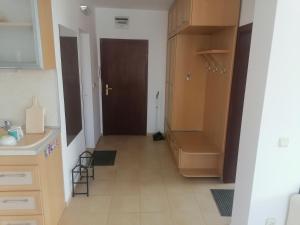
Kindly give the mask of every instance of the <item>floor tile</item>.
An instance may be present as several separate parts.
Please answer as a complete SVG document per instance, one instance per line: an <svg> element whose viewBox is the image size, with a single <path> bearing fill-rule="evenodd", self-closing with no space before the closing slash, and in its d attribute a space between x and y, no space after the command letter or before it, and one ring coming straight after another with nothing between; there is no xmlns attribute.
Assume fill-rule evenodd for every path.
<svg viewBox="0 0 300 225"><path fill-rule="evenodd" d="M95 169L95 179L96 181L101 180L114 180L116 176L117 170L115 166L96 166Z"/></svg>
<svg viewBox="0 0 300 225"><path fill-rule="evenodd" d="M107 225L108 215L108 214L101 213L97 213L81 212L81 213L76 211L76 212L71 209L66 209L60 221L59 225L103 225Z"/></svg>
<svg viewBox="0 0 300 225"><path fill-rule="evenodd" d="M135 213L113 213L109 215L109 219L107 225L140 225L140 218L139 214Z"/></svg>
<svg viewBox="0 0 300 225"><path fill-rule="evenodd" d="M140 183L136 180L134 181L116 181L114 184L113 191L113 195L139 195L140 193Z"/></svg>
<svg viewBox="0 0 300 225"><path fill-rule="evenodd" d="M209 212L206 212L202 213L204 220L207 225L230 225L230 218L228 217L222 217L217 213Z"/></svg>
<svg viewBox="0 0 300 225"><path fill-rule="evenodd" d="M141 225L172 225L171 219L169 214L163 213L142 213L141 216Z"/></svg>
<svg viewBox="0 0 300 225"><path fill-rule="evenodd" d="M198 203L194 194L170 194L172 195L168 195L168 197L171 207L172 212L174 213L181 212L185 212L189 211L194 212L200 212L200 209Z"/></svg>
<svg viewBox="0 0 300 225"><path fill-rule="evenodd" d="M95 179L95 181L89 183L89 195L92 196L109 196L112 194L115 184L116 183L112 180L99 180ZM76 192L86 192L86 185L82 184L76 186Z"/></svg>
<svg viewBox="0 0 300 225"><path fill-rule="evenodd" d="M152 181L147 181L142 183L140 188L142 196L143 195L164 195L166 194L166 190L164 185L163 184L163 183Z"/></svg>
<svg viewBox="0 0 300 225"><path fill-rule="evenodd" d="M169 212L170 210L167 197L164 195L141 195L141 212Z"/></svg>
<svg viewBox="0 0 300 225"><path fill-rule="evenodd" d="M206 225L204 221L203 217L202 216L199 212L187 212L181 213L183 212L177 213L179 212L172 214L173 224L176 225ZM212 224L207 224L207 225L211 225Z"/></svg>
<svg viewBox="0 0 300 225"><path fill-rule="evenodd" d="M111 201L111 197L107 196L93 196L89 197L81 196L77 196L73 198L70 205L69 204L69 208L73 210L74 214L80 213L78 214L91 213L108 213Z"/></svg>
<svg viewBox="0 0 300 225"><path fill-rule="evenodd" d="M138 196L114 196L112 199L110 210L110 212L114 212L114 213L118 212L127 213L136 213L140 212L140 197Z"/></svg>

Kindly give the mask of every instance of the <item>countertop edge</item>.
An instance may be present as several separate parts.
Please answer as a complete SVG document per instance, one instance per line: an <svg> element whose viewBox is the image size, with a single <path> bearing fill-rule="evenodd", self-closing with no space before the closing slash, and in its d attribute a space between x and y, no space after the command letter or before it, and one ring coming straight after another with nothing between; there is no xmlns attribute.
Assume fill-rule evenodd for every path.
<svg viewBox="0 0 300 225"><path fill-rule="evenodd" d="M60 128L56 127L46 127L50 129L51 129L51 133L48 138L36 146L30 149L16 149L4 150L0 150L0 157L3 156L35 156L39 154L44 150L46 150L48 144L54 141L59 133L60 133Z"/></svg>

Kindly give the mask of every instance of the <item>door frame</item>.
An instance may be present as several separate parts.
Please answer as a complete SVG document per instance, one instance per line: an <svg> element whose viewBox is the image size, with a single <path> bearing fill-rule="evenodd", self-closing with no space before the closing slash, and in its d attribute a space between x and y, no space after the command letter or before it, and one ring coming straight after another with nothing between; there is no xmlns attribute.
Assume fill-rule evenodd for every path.
<svg viewBox="0 0 300 225"><path fill-rule="evenodd" d="M232 93L230 95L230 101L228 117L227 131L225 148L224 159L223 180L224 183L234 183L236 178L237 165L238 159L238 155L239 149L229 150L231 149L228 143L230 134L229 133L231 126L231 125L235 122L231 120L232 115L232 111L235 107L235 102L233 102L233 98ZM244 25L238 28L237 42L236 42L238 45L239 38L242 34L248 33L252 33L253 23L252 23ZM230 169L230 168L226 162L233 158L230 156L234 156L234 162L230 162L235 164L233 166L234 169ZM234 81L236 74L235 75L236 59L236 58L235 59L234 68L233 78L232 81ZM244 92L243 94L245 95L247 80L247 74L245 83ZM243 113L242 113L240 122L239 123L240 128L241 128L242 124L242 119ZM237 53L238 49L238 46L236 48L236 52ZM250 41L250 48L251 46L251 39ZM244 97L243 99L243 106L244 104ZM240 135L238 138L240 142ZM235 170L235 172L233 175L233 170ZM233 87L232 86L231 91L232 92ZM248 52L250 53L251 48ZM240 129L239 133L242 131ZM237 54L234 56L236 57L237 55ZM248 63L249 65L249 60Z"/></svg>
<svg viewBox="0 0 300 225"><path fill-rule="evenodd" d="M84 128L86 147L89 148L95 148L98 140L96 136L96 132L95 131L97 126L100 126L96 122L94 112L93 92L94 90L92 70L91 49L90 34L80 29L79 30L79 36L78 41L79 55L80 67L82 95L83 114L84 120Z"/></svg>
<svg viewBox="0 0 300 225"><path fill-rule="evenodd" d="M102 52L101 48L102 44L101 45L101 40L105 39L110 40L122 40L141 41L146 41L147 43L147 66L145 71L146 91L145 89L146 95L145 101L146 113L146 121L145 133L142 135L147 135L148 133L148 116L149 104L148 100L149 96L149 54L150 44L148 39L127 38L123 38L103 37L98 37L98 49L97 49L99 56L99 84L100 106L100 110L101 130L101 136L105 136L104 132L104 128L103 103L103 88L104 82L103 84L102 62L102 58L101 54Z"/></svg>

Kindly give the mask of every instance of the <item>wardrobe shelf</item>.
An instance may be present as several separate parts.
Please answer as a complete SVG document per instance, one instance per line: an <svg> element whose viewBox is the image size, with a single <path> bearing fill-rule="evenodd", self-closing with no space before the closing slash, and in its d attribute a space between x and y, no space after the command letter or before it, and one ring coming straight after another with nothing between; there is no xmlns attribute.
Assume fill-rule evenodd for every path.
<svg viewBox="0 0 300 225"><path fill-rule="evenodd" d="M171 149L180 172L184 177L220 177L220 173L218 167L219 162L221 157L221 150L216 147L213 143L211 143L204 133L200 131L172 131L168 130L167 137Z"/></svg>
<svg viewBox="0 0 300 225"><path fill-rule="evenodd" d="M216 54L226 54L230 53L230 51L225 49L226 50L222 49L213 49L209 50L203 50L195 52L198 54L196 55L201 55Z"/></svg>
<svg viewBox="0 0 300 225"><path fill-rule="evenodd" d="M183 152L183 153L192 155L195 154L204 155L202 156L209 155L220 155L220 152L218 148L210 142L208 138L205 136L203 132L199 131L173 131L173 136Z"/></svg>

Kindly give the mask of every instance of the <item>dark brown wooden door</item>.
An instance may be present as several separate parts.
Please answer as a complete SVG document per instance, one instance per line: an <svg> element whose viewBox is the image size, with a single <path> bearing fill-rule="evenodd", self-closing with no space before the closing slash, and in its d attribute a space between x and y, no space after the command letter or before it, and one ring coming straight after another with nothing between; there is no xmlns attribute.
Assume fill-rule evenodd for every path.
<svg viewBox="0 0 300 225"><path fill-rule="evenodd" d="M234 71L232 84L230 105L228 121L227 136L226 142L225 155L224 170L223 179L225 183L234 183L236 178L236 172L237 166L239 145L244 102L245 90L247 78L248 67L251 42L252 28L252 24L250 24L239 28L238 35L236 52L235 61Z"/></svg>
<svg viewBox="0 0 300 225"><path fill-rule="evenodd" d="M147 127L147 94L148 90L147 86L148 68L148 41L144 40L107 39L100 39L101 57L102 79L103 129L104 135L145 135Z"/></svg>

